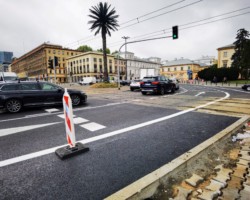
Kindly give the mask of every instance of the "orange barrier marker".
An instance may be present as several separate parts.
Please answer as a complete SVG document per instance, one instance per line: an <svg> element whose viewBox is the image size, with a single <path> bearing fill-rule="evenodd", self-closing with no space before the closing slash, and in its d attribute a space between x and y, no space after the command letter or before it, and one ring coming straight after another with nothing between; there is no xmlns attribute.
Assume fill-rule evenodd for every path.
<svg viewBox="0 0 250 200"><path fill-rule="evenodd" d="M68 141L69 146L63 147L56 150L55 152L58 157L62 159L68 158L80 153L82 153L90 150L89 149L88 147L83 147L85 146L81 143L80 142L76 143L75 138L75 130L74 126L73 115L72 102L69 94L66 88L65 87L65 92L63 98L63 103L65 120L65 124L67 143Z"/></svg>

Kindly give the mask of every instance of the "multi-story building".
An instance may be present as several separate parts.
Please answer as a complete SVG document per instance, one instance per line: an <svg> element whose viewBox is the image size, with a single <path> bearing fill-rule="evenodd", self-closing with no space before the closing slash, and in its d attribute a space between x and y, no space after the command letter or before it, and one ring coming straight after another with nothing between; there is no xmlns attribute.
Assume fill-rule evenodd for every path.
<svg viewBox="0 0 250 200"><path fill-rule="evenodd" d="M203 57L194 60L195 62L202 63L208 66L210 66L216 64L217 64L217 59L216 61L215 56L201 56Z"/></svg>
<svg viewBox="0 0 250 200"><path fill-rule="evenodd" d="M209 67L208 66L202 63L200 63L187 59L175 59L177 60L170 61L166 61L161 68L161 75L165 75L167 77L174 77L178 79L183 81L193 79L197 77L197 73L207 67Z"/></svg>
<svg viewBox="0 0 250 200"><path fill-rule="evenodd" d="M0 51L0 71L4 71L5 72L9 71L9 66L11 63L13 56L13 52Z"/></svg>
<svg viewBox="0 0 250 200"><path fill-rule="evenodd" d="M231 67L232 61L232 56L235 52L235 45L233 44L229 44L231 45L224 46L217 49L218 51L218 68L225 67Z"/></svg>
<svg viewBox="0 0 250 200"><path fill-rule="evenodd" d="M159 75L160 71L161 64L160 62L160 58L153 57L146 59L141 59L137 57L134 56L134 53L130 52L121 52L120 55L122 57L126 60L126 67L127 79L129 80L140 79L141 68L142 69L153 69L155 75Z"/></svg>
<svg viewBox="0 0 250 200"><path fill-rule="evenodd" d="M56 82L58 83L62 83L66 82L66 77L67 79L66 72L66 59L69 57L77 55L83 52L81 52L74 50L61 47L63 46L46 43L44 43L19 58L15 59L12 63L11 67L13 72L16 72L20 78L29 77L48 80L53 81L55 75L56 77ZM56 70L48 68L49 63L48 62L49 60L54 58L54 56L58 57L58 66L54 69Z"/></svg>
<svg viewBox="0 0 250 200"><path fill-rule="evenodd" d="M104 67L103 57L103 53L97 52L85 52L87 53L82 53L71 57L66 60L67 64L67 74L68 82L77 82L81 81L83 77L96 77L98 81L103 79ZM118 64L118 59L116 59L114 55L107 55L107 63L109 78L111 80L117 80L118 74L118 66L119 66L120 72L120 80L123 80L125 76L125 69L126 61L123 59L119 59L119 65Z"/></svg>

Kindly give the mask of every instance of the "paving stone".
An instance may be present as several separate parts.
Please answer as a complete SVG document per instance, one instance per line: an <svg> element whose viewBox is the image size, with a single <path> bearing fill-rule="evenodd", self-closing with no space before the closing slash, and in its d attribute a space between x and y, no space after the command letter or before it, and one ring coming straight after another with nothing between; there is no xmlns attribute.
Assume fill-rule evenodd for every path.
<svg viewBox="0 0 250 200"><path fill-rule="evenodd" d="M239 196L240 194L240 198L238 199L243 200L249 200L250 198L250 192L243 190L241 192L240 190Z"/></svg>
<svg viewBox="0 0 250 200"><path fill-rule="evenodd" d="M250 186L250 177L249 176L245 177L247 178L245 182L243 183Z"/></svg>
<svg viewBox="0 0 250 200"><path fill-rule="evenodd" d="M242 140L241 143L242 144L246 145L250 145L250 138L246 138Z"/></svg>
<svg viewBox="0 0 250 200"><path fill-rule="evenodd" d="M247 172L248 167L243 165L237 164L237 166L235 170L234 171L233 175L235 176L243 179L245 175Z"/></svg>
<svg viewBox="0 0 250 200"><path fill-rule="evenodd" d="M216 191L220 196L221 192L220 190L225 187L223 183L213 180L212 179L209 185L205 187L207 190Z"/></svg>
<svg viewBox="0 0 250 200"><path fill-rule="evenodd" d="M204 180L203 178L195 174L192 174L192 177L188 179L185 180L186 183L194 187L196 187L200 182Z"/></svg>
<svg viewBox="0 0 250 200"><path fill-rule="evenodd" d="M239 153L239 154L241 157L244 156L250 156L249 151L244 151L240 150Z"/></svg>
<svg viewBox="0 0 250 200"><path fill-rule="evenodd" d="M249 192L250 192L250 186L249 185L243 184L244 188L243 190ZM250 199L250 196L249 197Z"/></svg>
<svg viewBox="0 0 250 200"><path fill-rule="evenodd" d="M241 190L243 188L242 183L243 183L243 179L235 176L233 175L232 174L230 181L229 179L227 188Z"/></svg>
<svg viewBox="0 0 250 200"><path fill-rule="evenodd" d="M224 189L223 188L222 193L223 193L221 197L223 197L220 199L227 200L234 200L238 198L239 196L238 189L228 188L228 187Z"/></svg>
<svg viewBox="0 0 250 200"><path fill-rule="evenodd" d="M199 199L206 200L212 200L220 195L215 191L204 190L202 194L198 196Z"/></svg>
<svg viewBox="0 0 250 200"><path fill-rule="evenodd" d="M248 145L243 145L245 146L241 146L241 151L250 151L250 146Z"/></svg>
<svg viewBox="0 0 250 200"><path fill-rule="evenodd" d="M217 174L216 176L212 178L212 179L222 183L222 185L223 183L225 187L227 185L227 181L231 178L228 176L226 176L222 174Z"/></svg>
<svg viewBox="0 0 250 200"><path fill-rule="evenodd" d="M176 188L178 189L178 193L176 197L175 196L174 200L180 200L187 199L188 195L193 191L188 189L181 187Z"/></svg>
<svg viewBox="0 0 250 200"><path fill-rule="evenodd" d="M216 170L221 170L217 173L219 173L223 175L227 176L233 172L233 170L226 168L223 167L223 165L219 165L214 168Z"/></svg>
<svg viewBox="0 0 250 200"><path fill-rule="evenodd" d="M250 162L250 161L245 160L240 158L238 162L237 163L237 164L246 165L244 166L249 166Z"/></svg>

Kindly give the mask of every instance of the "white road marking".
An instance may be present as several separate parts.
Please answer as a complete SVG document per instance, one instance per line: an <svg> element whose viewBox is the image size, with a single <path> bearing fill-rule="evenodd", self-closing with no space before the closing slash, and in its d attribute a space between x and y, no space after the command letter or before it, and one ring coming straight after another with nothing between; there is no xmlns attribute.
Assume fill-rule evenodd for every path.
<svg viewBox="0 0 250 200"><path fill-rule="evenodd" d="M141 99L135 99L131 101L136 101L134 102L138 101L136 102L140 101L144 101Z"/></svg>
<svg viewBox="0 0 250 200"><path fill-rule="evenodd" d="M31 115L27 115L23 117L11 119L0 120L0 124L2 122L10 121L13 121L23 119L28 119L37 117L41 117L45 116L54 115L61 113L63 113L63 111L59 112L51 113L44 113ZM73 113L75 111L84 110L88 110L100 108L112 106L117 105L124 104L128 102L120 102L118 103L110 103L105 105L92 107L88 107L73 109Z"/></svg>
<svg viewBox="0 0 250 200"><path fill-rule="evenodd" d="M158 97L152 97L148 99L154 100L152 99L158 99Z"/></svg>
<svg viewBox="0 0 250 200"><path fill-rule="evenodd" d="M205 92L200 92L194 96L196 96L196 97L202 94L205 94Z"/></svg>
<svg viewBox="0 0 250 200"><path fill-rule="evenodd" d="M75 118L73 118L73 120L74 124L78 124L88 122L89 120L79 117Z"/></svg>
<svg viewBox="0 0 250 200"><path fill-rule="evenodd" d="M20 132L26 131L39 128L52 125L60 123L63 123L61 122L55 122L53 123L41 124L37 125L33 125L18 127L13 128L1 129L0 132L0 137L13 134Z"/></svg>
<svg viewBox="0 0 250 200"><path fill-rule="evenodd" d="M50 113L55 112L61 111L58 109L53 108L51 109L45 109L45 111Z"/></svg>
<svg viewBox="0 0 250 200"><path fill-rule="evenodd" d="M222 101L230 97L230 94L226 92L222 91L219 91L226 94L226 96L222 98L216 100L199 106L182 111L163 117L153 120L139 124L135 125L122 129L118 130L108 133L90 138L79 141L77 142L80 142L84 144L90 143L96 141L110 137L127 132L133 130L147 126L153 124L169 119L185 114L210 105L220 101ZM0 167L8 166L9 165L27 160L45 155L52 153L54 153L56 149L57 149L62 147L66 145L61 145L63 146L59 146L44 150L32 153L17 157L11 158L6 160L0 161Z"/></svg>
<svg viewBox="0 0 250 200"><path fill-rule="evenodd" d="M90 122L92 123L83 124L85 125L79 125L82 127L88 130L93 132L94 131L101 130L99 129L107 128L105 126L98 124L94 122Z"/></svg>
<svg viewBox="0 0 250 200"><path fill-rule="evenodd" d="M65 119L65 115L63 114L59 115L56 115L59 117L63 119ZM72 116L75 117L75 115Z"/></svg>

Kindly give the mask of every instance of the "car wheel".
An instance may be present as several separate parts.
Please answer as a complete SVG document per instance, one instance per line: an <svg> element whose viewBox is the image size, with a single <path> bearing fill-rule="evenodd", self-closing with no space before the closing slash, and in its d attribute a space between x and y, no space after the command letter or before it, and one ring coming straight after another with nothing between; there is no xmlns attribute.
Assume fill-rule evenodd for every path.
<svg viewBox="0 0 250 200"><path fill-rule="evenodd" d="M175 91L176 90L174 86L173 86L171 90L171 93L174 93Z"/></svg>
<svg viewBox="0 0 250 200"><path fill-rule="evenodd" d="M134 89L132 88L129 89L132 91L134 91Z"/></svg>
<svg viewBox="0 0 250 200"><path fill-rule="evenodd" d="M164 87L161 87L160 90L160 95L164 95L165 93Z"/></svg>
<svg viewBox="0 0 250 200"><path fill-rule="evenodd" d="M5 105L5 109L6 108L8 112L12 113L16 113L20 111L22 108L22 104L20 100L15 99L11 99L7 101Z"/></svg>
<svg viewBox="0 0 250 200"><path fill-rule="evenodd" d="M144 92L140 92L143 94L141 95L146 95L148 93Z"/></svg>
<svg viewBox="0 0 250 200"><path fill-rule="evenodd" d="M72 104L73 106L77 106L80 105L81 101L80 97L77 95L71 95Z"/></svg>

